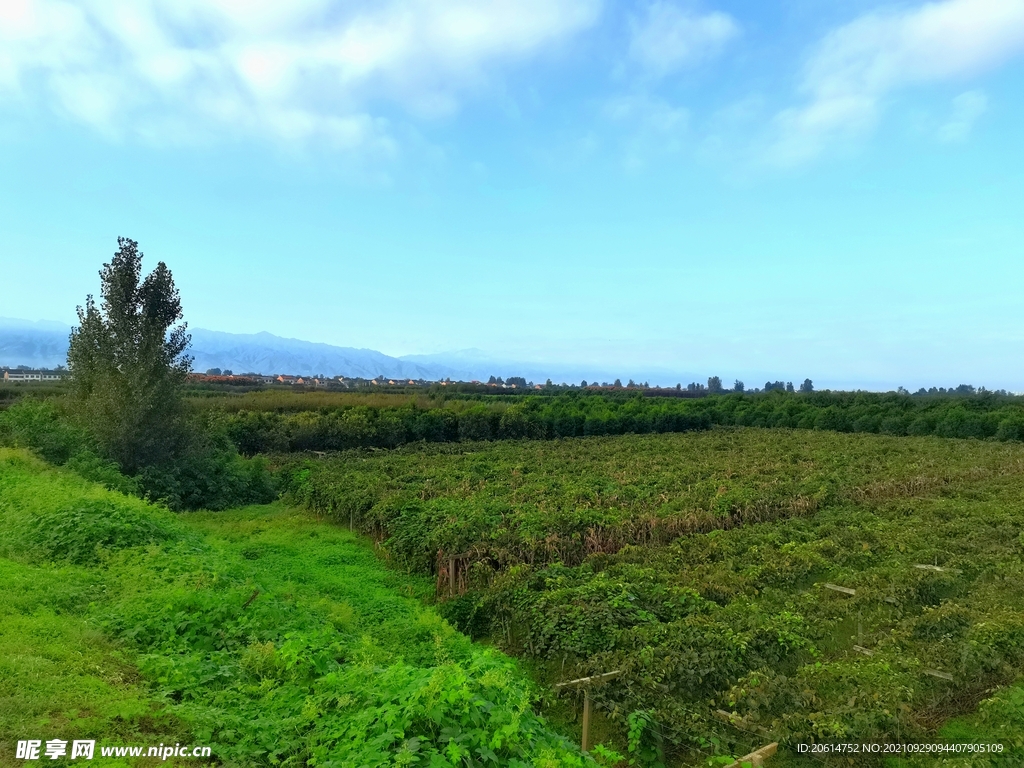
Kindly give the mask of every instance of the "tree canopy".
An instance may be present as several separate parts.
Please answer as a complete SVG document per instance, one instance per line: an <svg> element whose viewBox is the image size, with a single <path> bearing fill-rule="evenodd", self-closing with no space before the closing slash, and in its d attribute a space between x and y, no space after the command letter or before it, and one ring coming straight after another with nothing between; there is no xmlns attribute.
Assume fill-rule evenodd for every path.
<svg viewBox="0 0 1024 768"><path fill-rule="evenodd" d="M99 306L89 294L84 305L77 308L79 324L71 333L68 355L72 402L76 413L96 439L103 451L129 472L160 462L173 454L181 435L182 403L179 390L191 369L192 358L186 354L191 340L184 322L179 294L167 265L160 261L149 275L142 277L142 254L136 241L119 236L117 253L100 271L101 299Z"/></svg>

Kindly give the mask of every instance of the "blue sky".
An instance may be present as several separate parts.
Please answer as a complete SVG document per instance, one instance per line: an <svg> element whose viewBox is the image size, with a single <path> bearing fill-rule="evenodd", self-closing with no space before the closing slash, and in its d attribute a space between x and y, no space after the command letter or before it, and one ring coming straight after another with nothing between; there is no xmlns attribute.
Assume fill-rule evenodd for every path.
<svg viewBox="0 0 1024 768"><path fill-rule="evenodd" d="M191 326L236 332L256 331L400 354L478 348L499 359L570 362L673 383L672 371L747 381L814 379L819 386L887 388L972 383L1024 392L1024 87L1024 0L693 2L602 2L598 0L433 0L271 3L254 0L4 0L0 10L0 316L70 321L122 234L138 239L150 263L164 259L176 276Z"/></svg>

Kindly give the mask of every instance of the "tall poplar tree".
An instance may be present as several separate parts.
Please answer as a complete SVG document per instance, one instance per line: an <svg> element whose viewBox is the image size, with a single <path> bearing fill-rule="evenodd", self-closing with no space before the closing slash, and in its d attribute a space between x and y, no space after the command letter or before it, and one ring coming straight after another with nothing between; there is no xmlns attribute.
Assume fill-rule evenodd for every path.
<svg viewBox="0 0 1024 768"><path fill-rule="evenodd" d="M77 307L79 325L71 331L68 359L71 399L75 412L96 439L102 451L129 472L166 461L180 448L184 433L181 388L191 368L192 358L186 354L191 340L184 322L175 325L183 318L180 297L169 268L161 261L149 275L142 277L142 255L135 240L119 237L117 253L100 271L102 301L98 306L89 294L84 307Z"/></svg>

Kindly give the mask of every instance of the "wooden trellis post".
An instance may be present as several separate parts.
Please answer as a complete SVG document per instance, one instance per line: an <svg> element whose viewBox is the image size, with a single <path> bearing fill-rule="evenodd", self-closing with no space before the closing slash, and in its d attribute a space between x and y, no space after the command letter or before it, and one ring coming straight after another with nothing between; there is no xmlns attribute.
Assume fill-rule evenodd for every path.
<svg viewBox="0 0 1024 768"><path fill-rule="evenodd" d="M447 555L441 550L437 557L437 572L436 593L439 597L443 595L446 588L448 597L453 597L464 592L468 585L469 556L465 555Z"/></svg>
<svg viewBox="0 0 1024 768"><path fill-rule="evenodd" d="M584 701L582 721L582 731L581 746L583 751L588 752L590 745L590 724L591 706L590 687L607 681L621 674L620 669L610 672L560 683L555 685L556 690L583 687L584 691Z"/></svg>
<svg viewBox="0 0 1024 768"><path fill-rule="evenodd" d="M754 751L727 766L726 768L741 768L745 765L749 765L755 768L762 768L767 758L776 754L778 747L778 742L773 742Z"/></svg>

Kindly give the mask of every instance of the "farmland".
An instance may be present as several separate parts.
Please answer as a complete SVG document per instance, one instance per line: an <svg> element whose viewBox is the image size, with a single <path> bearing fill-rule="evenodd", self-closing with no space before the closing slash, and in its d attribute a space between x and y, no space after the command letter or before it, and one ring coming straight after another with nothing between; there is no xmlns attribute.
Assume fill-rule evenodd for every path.
<svg viewBox="0 0 1024 768"><path fill-rule="evenodd" d="M796 744L851 742L999 742L1006 754L949 757L943 764L981 768L1021 757L1024 660L1024 459L1019 401L1012 396L936 397L826 393L727 395L689 399L584 392L505 396L274 391L190 398L199 449L161 468L126 476L69 416L59 399L24 398L0 413L0 441L33 449L57 469L19 450L3 454L4 571L18 587L2 607L13 620L0 640L19 660L7 680L18 680L44 655L54 663L8 712L4 729L67 721L82 732L126 734L126 740L206 739L227 762L318 764L338 755L365 755L364 761L467 765L491 749L500 763L579 764L580 691L555 694L554 683L615 670L621 674L594 690L593 739L642 765L696 766L778 740L778 766L844 765L845 756L800 757ZM93 674L75 695L57 696L60 683L86 662L71 650L81 644ZM450 693L450 711L403 701L426 690ZM46 649L36 644L34 622L43 622L55 639ZM478 706L496 713L486 724L466 714ZM904 757L892 766L927 766L929 758ZM28 616L34 594L50 613ZM173 516L166 508L208 510Z"/></svg>
<svg viewBox="0 0 1024 768"><path fill-rule="evenodd" d="M409 448L371 454L353 452L292 467L293 494L318 514L369 533L395 567L434 576L441 611L466 632L522 657L547 682L620 668L624 674L600 688L601 715L610 734L640 722L650 745L685 761L722 749L739 754L758 741L802 742L936 740L949 719L993 710L1024 719L1011 684L1024 673L1024 574L1024 446L1007 443L784 430L718 429L703 433ZM1006 749L1024 749L1019 736L1005 739Z"/></svg>

